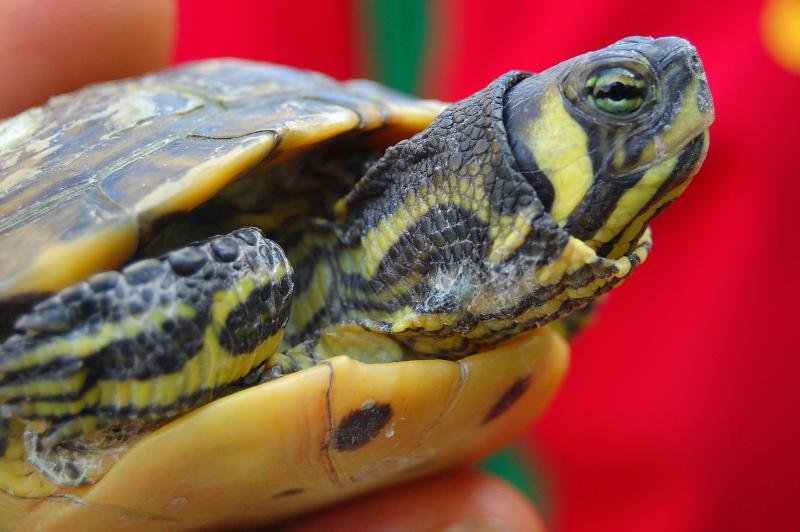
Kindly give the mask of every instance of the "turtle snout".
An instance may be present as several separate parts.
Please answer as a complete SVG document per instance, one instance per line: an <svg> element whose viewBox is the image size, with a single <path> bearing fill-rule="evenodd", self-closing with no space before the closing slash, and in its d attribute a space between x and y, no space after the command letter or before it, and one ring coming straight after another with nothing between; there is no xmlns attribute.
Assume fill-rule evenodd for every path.
<svg viewBox="0 0 800 532"><path fill-rule="evenodd" d="M673 81L667 81L663 90L674 93L679 85L689 86L694 85L694 90L687 91L687 94L694 92L695 104L703 128L709 127L714 120L714 106L705 71L704 66L695 47L687 40L677 37L663 37L653 41L652 45L645 53L663 74L661 79Z"/></svg>

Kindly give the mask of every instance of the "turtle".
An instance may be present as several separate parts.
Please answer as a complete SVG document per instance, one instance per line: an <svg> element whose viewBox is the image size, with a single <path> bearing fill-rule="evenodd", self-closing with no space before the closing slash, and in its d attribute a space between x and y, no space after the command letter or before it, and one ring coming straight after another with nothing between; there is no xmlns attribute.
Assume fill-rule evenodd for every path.
<svg viewBox="0 0 800 532"><path fill-rule="evenodd" d="M369 80L338 81L316 72L236 59L205 60L134 78L88 86L0 123L0 481L3 528L148 527L171 529L253 526L279 520L388 484L430 473L485 452L512 436L543 408L566 370L567 340L597 299L624 280L647 258L652 244L648 222L684 191L706 156L714 107L701 61L692 44L678 37L630 37L537 73L511 71L454 105L406 96Z"/></svg>

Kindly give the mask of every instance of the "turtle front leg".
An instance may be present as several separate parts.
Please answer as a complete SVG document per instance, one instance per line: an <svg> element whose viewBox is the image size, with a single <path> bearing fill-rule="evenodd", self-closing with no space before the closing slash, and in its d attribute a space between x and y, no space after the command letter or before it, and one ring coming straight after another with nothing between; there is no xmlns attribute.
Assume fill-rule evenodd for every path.
<svg viewBox="0 0 800 532"><path fill-rule="evenodd" d="M256 229L246 228L189 245L158 258L136 261L119 272L106 272L67 288L38 305L15 323L19 332L0 345L0 418L19 418L28 421L25 439L32 463L48 478L65 485L81 485L93 480L91 461L78 457L94 431L142 420L162 420L193 408L244 383L278 348L290 310L293 287L293 272L281 248Z"/></svg>

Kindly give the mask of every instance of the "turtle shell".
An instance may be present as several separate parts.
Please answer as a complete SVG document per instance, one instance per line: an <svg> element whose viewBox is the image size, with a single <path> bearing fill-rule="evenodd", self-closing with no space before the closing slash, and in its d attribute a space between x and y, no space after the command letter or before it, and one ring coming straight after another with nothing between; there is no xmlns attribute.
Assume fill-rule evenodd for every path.
<svg viewBox="0 0 800 532"><path fill-rule="evenodd" d="M99 482L83 488L67 488L50 483L25 462L23 448L8 448L0 459L0 529L70 530L239 528L277 521L386 485L421 476L481 456L519 434L550 400L567 367L568 346L561 337L546 327L461 361L426 360L366 365L340 355L312 368L220 398L128 443ZM11 319L15 302L37 297L124 263L165 219L201 205L237 179L278 164L334 138L351 135L359 141L381 147L422 130L444 107L440 102L411 99L369 81L338 82L320 74L271 65L234 60L217 60L197 63L135 79L92 86L0 123L0 256L0 305Z"/></svg>
<svg viewBox="0 0 800 532"><path fill-rule="evenodd" d="M229 184L253 170L269 167L333 138L358 131L377 133L371 142L388 143L420 131L444 108L442 103L411 98L364 79L340 83L322 74L269 64L227 59L199 62L139 78L95 85L77 92L53 98L46 106L35 108L0 123L0 257L0 302L31 294L50 293L99 271L114 269L132 256L142 239L147 238L162 219L197 207Z"/></svg>

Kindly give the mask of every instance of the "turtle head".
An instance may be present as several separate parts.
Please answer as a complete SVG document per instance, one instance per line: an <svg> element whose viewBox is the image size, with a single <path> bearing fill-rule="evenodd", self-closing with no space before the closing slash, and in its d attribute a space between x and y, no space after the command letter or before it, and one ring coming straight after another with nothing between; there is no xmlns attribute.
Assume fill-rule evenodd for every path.
<svg viewBox="0 0 800 532"><path fill-rule="evenodd" d="M501 196L492 196L494 208L502 215L494 216L479 281L474 284L464 308L477 324L467 333L482 342L492 342L561 317L580 308L621 282L646 258L650 248L648 222L684 191L704 160L708 145L708 129L713 119L713 105L701 62L693 46L684 39L631 37L517 81L503 93L502 119L513 171L495 171L492 186Z"/></svg>
<svg viewBox="0 0 800 532"><path fill-rule="evenodd" d="M701 62L693 46L685 40L674 37L659 38L629 37L602 50L581 55L518 83L507 94L504 117L511 147L520 169L555 222L572 236L583 241L601 256L616 259L635 248L650 219L682 193L704 160L708 144L708 128L714 117L712 101Z"/></svg>
<svg viewBox="0 0 800 532"><path fill-rule="evenodd" d="M534 76L515 71L500 77L483 90L449 107L425 131L389 149L339 205L339 212L352 218L344 220L346 245L361 254L341 262L367 280L382 302L372 305L392 311L381 318L392 330L415 337L413 351L432 353L461 351L477 344L491 344L563 316L587 304L626 278L649 253L648 221L682 193L706 156L713 106L702 66L693 46L683 39L633 37L565 62ZM390 300L408 302L403 311L384 302ZM420 345L423 330L434 347Z"/></svg>

